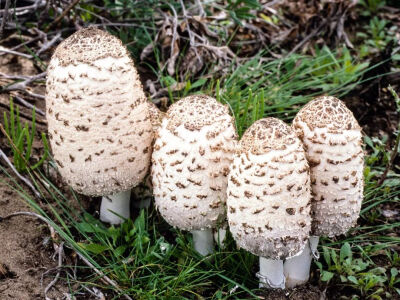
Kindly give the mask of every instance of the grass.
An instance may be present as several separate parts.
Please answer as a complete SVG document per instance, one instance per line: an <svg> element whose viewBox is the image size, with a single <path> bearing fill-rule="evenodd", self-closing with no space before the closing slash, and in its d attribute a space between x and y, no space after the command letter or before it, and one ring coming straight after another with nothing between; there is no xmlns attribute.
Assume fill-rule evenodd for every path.
<svg viewBox="0 0 400 300"><path fill-rule="evenodd" d="M19 107L17 106L15 112L12 98L10 96L10 109L9 116L5 111L3 115L5 132L10 139L8 141L13 153L13 161L14 165L19 172L26 172L28 168L27 163L31 160L33 143L36 133L36 119L35 108L32 111L31 129L27 121L24 125L22 125L19 114ZM42 142L45 149L44 154L35 164L29 167L33 170L41 166L46 159L48 155L49 150L46 135L41 132Z"/></svg>
<svg viewBox="0 0 400 300"><path fill-rule="evenodd" d="M27 172L35 185L47 199L46 210L3 168L2 172L12 179L12 186L33 209L46 218L69 248L85 257L88 261L117 283L123 292L139 299L166 298L189 298L230 299L251 298L260 293L255 275L258 265L258 257L238 249L229 235L226 249L217 249L210 259L201 257L193 250L191 235L172 228L162 219L154 209L142 210L134 221L128 220L119 227L105 226L94 216L84 210L77 195L71 190L74 199L70 199L43 174L39 167L34 172L28 168ZM333 53L328 49L323 49L318 57L295 55L275 61L262 61L262 55L250 60L218 80L206 80L189 86L186 93L203 92L214 94L222 102L229 104L236 119L238 131L242 133L253 122L261 117L272 116L290 120L301 106L316 95L324 93L341 96L352 90L360 81L367 67L343 54ZM348 244L354 256L364 254L371 255L381 249L386 249L400 241L399 237L387 235L400 227L400 222L382 223L379 215L373 216L383 203L398 203L400 191L386 183L376 188L376 180L382 172L388 156L383 145L370 138L371 154L367 159L365 199L361 216L362 224L340 240L323 240L322 244L334 250ZM78 266L78 279L69 272L65 272L65 279L72 284L78 280L81 285L93 285L113 292L116 300L121 293L111 286L104 285L86 266ZM332 274L341 273L325 261L320 266L322 275L326 266ZM71 201L80 206L80 211L71 206ZM360 295L366 295L360 286ZM54 169L54 164L50 161L49 167Z"/></svg>
<svg viewBox="0 0 400 300"><path fill-rule="evenodd" d="M190 234L171 228L153 208L141 210L134 220L128 220L120 226L106 226L99 221L94 211L85 211L82 198L71 190L64 190L54 184L46 175L50 172L35 164L29 167L24 162L29 161L35 129L35 119L34 112L31 127L19 123L18 112L11 103L9 117L5 115L6 129L18 151L11 146L16 166L27 174L43 196L44 202L39 202L5 169L1 167L1 173L10 179L1 179L49 223L55 230L70 254L76 252L118 284L120 290L99 280L99 276L80 261L74 276L74 266L65 266L64 279L71 286L77 281L81 287L94 286L110 293L117 300L123 293L139 299L204 299L232 299L255 298L260 292L255 274L258 267L258 258L246 251L237 249L235 243L229 233L225 249L218 248L210 258L203 258L194 251ZM186 79L185 88L168 94L170 103L192 93L206 93L229 105L236 120L236 126L240 136L255 121L263 117L276 117L290 122L298 110L314 96L326 94L342 97L353 90L356 86L374 78L363 79L363 75L371 69L366 62L355 56L345 47L333 51L326 47L316 47L314 56L296 53L279 59L271 59L268 49L252 58L233 61L227 71L217 75L204 73L199 76ZM382 216L384 207L398 208L400 199L399 176L392 170L382 185L376 186L391 158L386 141L375 137L365 137L367 155L366 159L364 200L358 227L351 230L347 235L334 239L322 239L320 248L322 255L313 282L332 289L350 288L356 299L387 297L396 295L399 291L398 269L400 265L398 253L391 249L400 242L398 234L400 222ZM116 19L143 19L145 25L111 32L121 38L135 58L139 57L142 49L152 41L158 29L152 16L154 7L161 8L172 4L179 14L181 9L179 0L167 4L155 0L144 6L142 1L116 1L106 0L105 6ZM174 79L163 70L159 50L154 49L155 65L148 63L144 66L151 70L165 87L178 82L178 74ZM248 16L248 10L239 8L242 2L251 7L257 3L251 1L230 1L229 15L239 26ZM96 14L101 14L101 9L84 2L80 7L80 18L86 22L98 21ZM378 10L385 1L362 1L372 11ZM376 258L381 258L383 252L387 261L384 271ZM378 25L376 39L386 41ZM47 168L56 168L50 156ZM83 288L76 290L70 290L72 295L84 292ZM220 39L231 40L230 35ZM20 157L19 152L25 156L25 160Z"/></svg>

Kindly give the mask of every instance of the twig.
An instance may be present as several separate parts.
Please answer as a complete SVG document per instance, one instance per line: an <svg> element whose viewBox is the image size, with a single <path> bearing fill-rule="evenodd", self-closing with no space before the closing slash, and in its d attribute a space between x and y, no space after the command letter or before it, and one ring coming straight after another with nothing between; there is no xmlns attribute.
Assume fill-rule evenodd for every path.
<svg viewBox="0 0 400 300"><path fill-rule="evenodd" d="M35 112L43 116L45 116L45 114L42 110L31 104L22 98L16 95L13 95L13 98L19 102L23 105L31 109L35 109Z"/></svg>
<svg viewBox="0 0 400 300"><path fill-rule="evenodd" d="M30 180L24 177L19 173L11 162L1 148L0 149L0 156L9 166L12 170L17 176L20 179L30 188L37 198L43 199L41 195L36 189L33 185Z"/></svg>
<svg viewBox="0 0 400 300"><path fill-rule="evenodd" d="M118 287L117 283L108 277L101 271L98 269L86 259L83 255L78 252L76 252L77 254L84 263L92 269L99 275L101 280L111 285L118 291L122 293L124 293L123 292L119 286ZM134 300L131 297L125 294L123 295L126 299L130 300Z"/></svg>
<svg viewBox="0 0 400 300"><path fill-rule="evenodd" d="M63 254L63 242L61 242L59 246L58 244L58 269L57 273L55 277L47 286L44 291L45 299L47 300L51 300L48 296L47 298L47 294L51 287L55 285L57 282L60 276L62 266Z"/></svg>
<svg viewBox="0 0 400 300"><path fill-rule="evenodd" d="M12 213L8 215L1 217L0 215L0 222L10 219L16 216L28 216L37 218L44 222L49 226L51 226L51 225L48 220L44 217L38 214L33 212L23 211L22 212L18 212Z"/></svg>
<svg viewBox="0 0 400 300"><path fill-rule="evenodd" d="M6 0L5 7L2 16L2 21L0 27L0 39L2 38L5 25L7 21L8 17L8 13L10 4L10 0Z"/></svg>
<svg viewBox="0 0 400 300"><path fill-rule="evenodd" d="M287 57L294 53L311 39L318 34L319 30L325 25L325 22L321 22L321 24L316 28L308 35L298 44L287 54Z"/></svg>
<svg viewBox="0 0 400 300"><path fill-rule="evenodd" d="M0 92L6 92L13 91L17 90L22 91L32 97L37 98L43 100L45 99L45 96L40 94L34 93L28 90L27 91L27 86L33 82L46 76L47 72L44 72L39 74L31 76L27 76L23 81L13 83L8 86L4 87L1 87ZM1 74L4 75L6 74Z"/></svg>
<svg viewBox="0 0 400 300"><path fill-rule="evenodd" d="M74 6L78 4L80 0L74 0L68 5L66 9L64 9L62 13L51 23L46 27L44 31L47 32L53 27L59 23L69 12L70 10L74 8Z"/></svg>
<svg viewBox="0 0 400 300"><path fill-rule="evenodd" d="M31 120L32 122L32 114L25 113L24 111L20 111L20 117L25 119L30 122ZM47 126L47 120L43 118L37 118L36 121L36 123ZM7 104L0 101L0 106L3 107L8 110L9 109L9 105L7 102Z"/></svg>
<svg viewBox="0 0 400 300"><path fill-rule="evenodd" d="M2 46L0 46L0 52L8 54L11 54L23 57L28 59L32 59L34 57L31 55L20 52L8 49Z"/></svg>
<svg viewBox="0 0 400 300"><path fill-rule="evenodd" d="M51 47L58 41L61 36L61 32L59 32L49 41L43 44L41 48L37 51L36 55L38 56L42 53L49 49Z"/></svg>
<svg viewBox="0 0 400 300"><path fill-rule="evenodd" d="M195 1L199 11L199 16L204 17L202 16L206 16L206 14L203 7L202 2L199 0L197 0Z"/></svg>
<svg viewBox="0 0 400 300"><path fill-rule="evenodd" d="M31 76L26 77L26 79L21 82L17 82L10 85L1 89L2 92L4 92L16 90L21 90L25 91L25 90L29 84L33 82L46 76L47 72L42 72L42 73ZM34 94L37 95L39 94Z"/></svg>
<svg viewBox="0 0 400 300"><path fill-rule="evenodd" d="M46 2L45 0L37 0L31 5L22 7L18 7L14 8L13 13L14 14L18 16L21 15L32 12L34 12L39 8L43 6L45 6ZM0 13L4 13L5 9L1 9L3 10L0 10Z"/></svg>

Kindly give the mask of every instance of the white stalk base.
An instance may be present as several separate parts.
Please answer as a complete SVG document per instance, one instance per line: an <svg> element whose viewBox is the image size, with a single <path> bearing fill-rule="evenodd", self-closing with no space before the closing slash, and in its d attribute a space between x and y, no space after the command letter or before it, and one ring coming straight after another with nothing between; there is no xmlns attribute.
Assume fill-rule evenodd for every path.
<svg viewBox="0 0 400 300"><path fill-rule="evenodd" d="M214 233L214 239L216 243L221 249L225 249L226 244L225 246L226 232L227 232L226 229L222 228L218 228Z"/></svg>
<svg viewBox="0 0 400 300"><path fill-rule="evenodd" d="M310 236L304 249L301 254L293 257L286 260L284 264L284 272L286 280L286 288L293 288L300 285L304 284L309 281L311 263L314 256L317 252L317 248L319 240L319 236Z"/></svg>
<svg viewBox="0 0 400 300"><path fill-rule="evenodd" d="M191 232L193 236L193 240L194 248L197 252L204 256L206 256L214 251L214 244L213 231L210 227L206 229L202 230L192 230Z"/></svg>
<svg viewBox="0 0 400 300"><path fill-rule="evenodd" d="M276 260L268 259L260 256L260 270L257 276L260 280L259 286L260 288L279 289L277 288L284 289L285 287L285 279L283 271L283 260Z"/></svg>
<svg viewBox="0 0 400 300"><path fill-rule="evenodd" d="M100 209L100 220L104 222L109 223L114 225L122 223L124 219L128 219L130 216L130 198L131 190L126 191L107 196L103 196Z"/></svg>

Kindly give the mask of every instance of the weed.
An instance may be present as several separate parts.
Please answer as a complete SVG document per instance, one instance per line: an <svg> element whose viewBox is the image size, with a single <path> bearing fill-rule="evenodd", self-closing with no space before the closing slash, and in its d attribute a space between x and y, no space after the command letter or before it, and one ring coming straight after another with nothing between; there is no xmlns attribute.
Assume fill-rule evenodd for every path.
<svg viewBox="0 0 400 300"><path fill-rule="evenodd" d="M359 0L358 3L364 8L361 13L364 16L370 16L374 14L381 8L386 5L386 0Z"/></svg>
<svg viewBox="0 0 400 300"><path fill-rule="evenodd" d="M394 25L389 27L387 26L391 23L385 19L381 19L375 16L370 19L369 25L364 26L365 32L358 32L356 37L363 39L364 43L360 49L360 57L364 57L376 52L382 51L388 45L390 41L396 41L396 34L398 30L398 27Z"/></svg>
<svg viewBox="0 0 400 300"><path fill-rule="evenodd" d="M370 299L383 299L382 297L390 296L388 291L385 292L384 285L389 284L390 288L397 291L398 289L396 286L400 281L397 277L399 271L395 268L391 268L389 276L385 268L376 266L371 260L367 261L361 258L353 258L353 252L349 243L345 242L341 247L338 255L336 250L323 247L323 256L326 270L322 262L316 262L321 274L321 281L328 282L331 280L340 280L341 284L349 286L360 292L360 296Z"/></svg>
<svg viewBox="0 0 400 300"><path fill-rule="evenodd" d="M35 108L32 112L32 119L30 129L27 121L23 127L20 119L18 105L15 112L12 98L10 98L10 112L8 117L6 112L4 112L4 125L6 133L11 140L8 141L13 153L13 159L14 165L19 172L23 172L28 170L28 164L31 159L33 142L36 134L36 119ZM47 157L49 152L48 149L48 145L46 137L42 132L41 136L45 151L43 156L33 165L29 168L33 170L42 165L42 164Z"/></svg>

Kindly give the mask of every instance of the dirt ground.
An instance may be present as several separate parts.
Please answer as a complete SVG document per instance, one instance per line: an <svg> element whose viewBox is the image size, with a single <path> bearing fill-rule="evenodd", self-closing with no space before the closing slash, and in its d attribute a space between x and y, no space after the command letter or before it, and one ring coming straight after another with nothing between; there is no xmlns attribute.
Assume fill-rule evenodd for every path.
<svg viewBox="0 0 400 300"><path fill-rule="evenodd" d="M56 274L57 260L48 228L45 224L31 217L25 216L18 216L0 222L0 300L15 299L21 300L30 299L44 299L44 289L53 279ZM0 216L5 216L11 213L21 211L29 211L30 209L21 197L6 184L10 184L10 180L2 173L0 179ZM38 73L30 60L10 55L0 56L0 72L8 74L24 74L29 75ZM61 299L64 292L68 291L66 286L57 285L48 292L50 299ZM3 94L0 97L0 112L2 117L4 111L8 111L9 102L7 96ZM21 115L22 121L28 121L31 114L31 110L21 108ZM43 131L46 125L42 116L38 115L38 131ZM44 111L44 101L31 102ZM6 151L6 139L0 136L1 148Z"/></svg>
<svg viewBox="0 0 400 300"><path fill-rule="evenodd" d="M44 289L53 279L56 274L57 261L57 257L52 258L55 252L50 238L50 234L47 226L40 221L28 216L18 216L0 222L0 300L16 299L20 300L31 299L44 299ZM6 184L11 181L3 176L0 180L0 215L5 216L13 212L26 211L30 210L22 198ZM61 298L63 292L67 292L67 288L57 285L55 289L51 289L48 295L51 299ZM47 275L43 276L47 271Z"/></svg>

